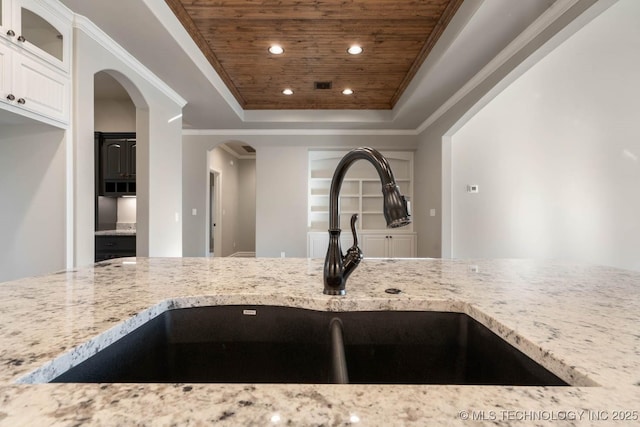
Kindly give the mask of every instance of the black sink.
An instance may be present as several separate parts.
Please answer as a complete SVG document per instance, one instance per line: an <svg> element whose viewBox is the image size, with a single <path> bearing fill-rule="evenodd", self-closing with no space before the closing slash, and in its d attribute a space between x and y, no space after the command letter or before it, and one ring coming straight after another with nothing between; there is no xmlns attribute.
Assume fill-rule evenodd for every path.
<svg viewBox="0 0 640 427"><path fill-rule="evenodd" d="M566 383L466 314L446 312L351 312L342 314L344 345L350 383L368 384L446 384L469 385L567 385Z"/></svg>
<svg viewBox="0 0 640 427"><path fill-rule="evenodd" d="M320 312L270 306L215 306L172 310L165 312L58 377L51 382L163 382L248 383L327 383L331 359L325 356L330 350L325 316Z"/></svg>
<svg viewBox="0 0 640 427"><path fill-rule="evenodd" d="M467 315L459 313L420 311L325 312L303 309L272 306L215 306L170 310L152 320L56 378L51 382L132 382L275 383L330 383L333 377L336 341L331 339L330 324L332 319L340 319L348 379L350 383L371 384L467 384L490 385L568 385L563 381Z"/></svg>

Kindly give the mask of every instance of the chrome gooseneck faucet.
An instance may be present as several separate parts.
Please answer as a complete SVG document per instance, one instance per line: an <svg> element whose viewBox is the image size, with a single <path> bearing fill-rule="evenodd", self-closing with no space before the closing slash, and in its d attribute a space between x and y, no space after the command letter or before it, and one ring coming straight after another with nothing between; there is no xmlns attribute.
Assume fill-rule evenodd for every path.
<svg viewBox="0 0 640 427"><path fill-rule="evenodd" d="M411 222L410 216L405 197L401 195L388 162L377 150L366 147L360 147L351 151L344 156L337 166L331 182L329 198L329 244L324 266L324 294L333 295L346 295L345 287L347 279L364 257L358 245L356 228L357 214L351 216L351 229L353 236L353 244L347 251L346 255L343 255L340 244L339 195L342 183L349 167L357 160L361 159L368 160L376 169L382 182L383 204L383 210L388 228L394 228L404 226Z"/></svg>

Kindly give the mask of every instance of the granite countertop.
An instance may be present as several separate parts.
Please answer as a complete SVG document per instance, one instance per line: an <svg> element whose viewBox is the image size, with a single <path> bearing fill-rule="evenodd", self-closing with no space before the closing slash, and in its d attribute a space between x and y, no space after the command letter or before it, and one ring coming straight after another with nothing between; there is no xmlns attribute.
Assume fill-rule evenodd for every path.
<svg viewBox="0 0 640 427"><path fill-rule="evenodd" d="M637 425L640 412L640 272L562 262L519 260L364 260L348 280L346 297L322 295L322 260L293 259L191 258L128 258L99 263L92 267L0 284L0 425L209 425L216 422L222 425L495 425L553 424L572 425ZM431 310L464 312L479 321L574 387L536 387L397 385L229 384L42 384L70 365L77 364L101 347L168 308L221 304L269 304L332 311L367 310ZM383 292L391 286L403 290L397 296Z"/></svg>

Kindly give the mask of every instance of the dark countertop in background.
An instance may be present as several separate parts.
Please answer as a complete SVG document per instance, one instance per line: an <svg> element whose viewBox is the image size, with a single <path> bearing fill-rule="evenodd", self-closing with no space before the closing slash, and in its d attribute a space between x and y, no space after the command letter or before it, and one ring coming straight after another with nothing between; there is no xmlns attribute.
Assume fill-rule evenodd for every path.
<svg viewBox="0 0 640 427"><path fill-rule="evenodd" d="M124 230L107 230L97 231L95 232L95 236L136 236L136 230L132 229L128 229Z"/></svg>

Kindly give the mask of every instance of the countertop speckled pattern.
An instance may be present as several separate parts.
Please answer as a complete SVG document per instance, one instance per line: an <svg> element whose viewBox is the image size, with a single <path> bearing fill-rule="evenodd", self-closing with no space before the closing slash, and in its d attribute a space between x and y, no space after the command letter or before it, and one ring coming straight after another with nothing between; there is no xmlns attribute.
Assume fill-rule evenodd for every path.
<svg viewBox="0 0 640 427"><path fill-rule="evenodd" d="M610 268L567 263L520 260L364 260L347 282L347 297L334 297L322 295L322 260L293 259L197 258L129 258L99 263L95 267L0 283L0 425L61 425L240 425L494 425L557 425L639 425L640 409L640 273ZM222 304L268 304L334 311L363 310L435 310L467 313L575 387L540 387L257 384L42 384L70 365L77 363L116 338L170 307L206 306ZM383 291L390 286L403 290L398 296Z"/></svg>

